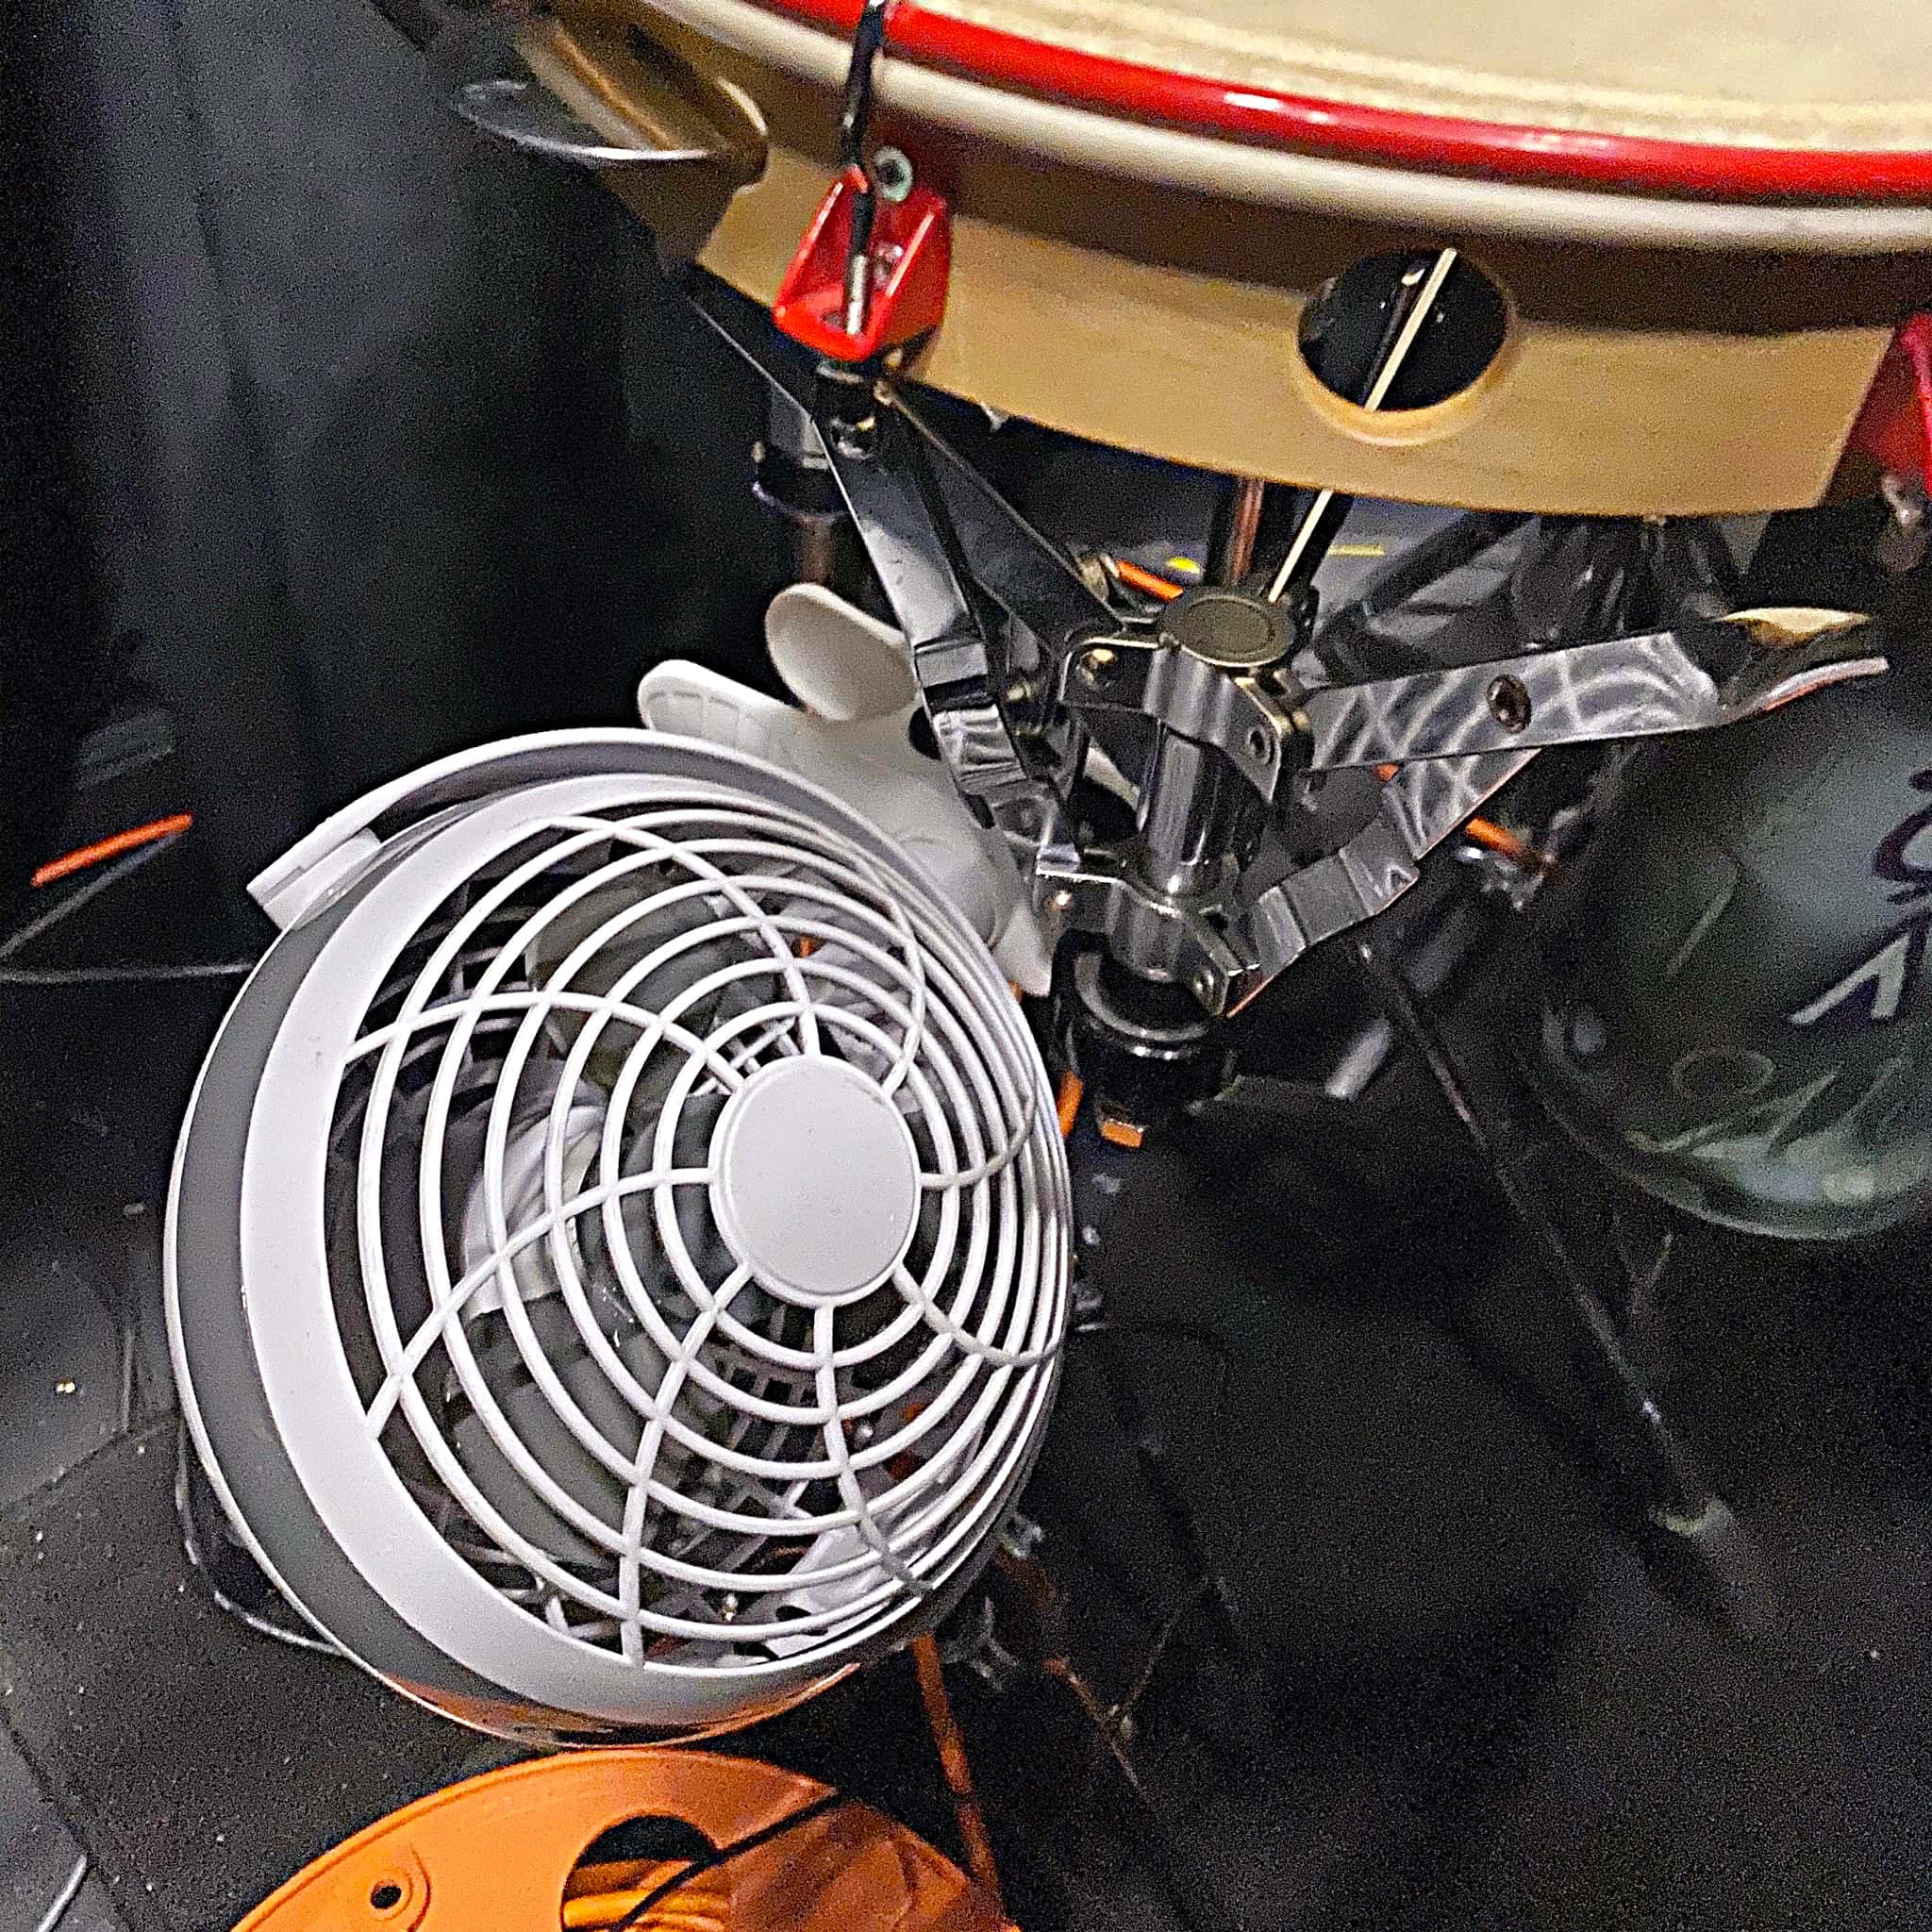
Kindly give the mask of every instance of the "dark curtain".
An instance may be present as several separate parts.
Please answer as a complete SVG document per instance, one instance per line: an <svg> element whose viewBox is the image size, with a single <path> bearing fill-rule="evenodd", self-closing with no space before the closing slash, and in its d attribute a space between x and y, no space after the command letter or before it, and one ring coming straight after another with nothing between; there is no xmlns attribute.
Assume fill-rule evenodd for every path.
<svg viewBox="0 0 1932 1932"><path fill-rule="evenodd" d="M31 0L42 8L33 91L47 145L38 225L8 217L43 322L31 352L66 369L64 429L42 435L42 454L72 478L65 526L15 530L68 587L65 647L40 619L39 683L80 693L86 656L126 639L125 668L173 712L197 834L235 887L324 811L376 780L457 746L540 724L628 718L635 677L658 656L685 654L744 669L777 567L776 546L744 489L762 398L676 305L626 217L589 180L486 144L434 102L417 53L375 9L349 0Z"/></svg>
<svg viewBox="0 0 1932 1932"><path fill-rule="evenodd" d="M92 592L94 576L85 541L89 522L71 435L78 402L69 344L76 304L58 165L67 130L50 77L55 45L44 22L30 7L0 42L0 918L24 891L59 808L76 741L101 706L109 684L108 654Z"/></svg>

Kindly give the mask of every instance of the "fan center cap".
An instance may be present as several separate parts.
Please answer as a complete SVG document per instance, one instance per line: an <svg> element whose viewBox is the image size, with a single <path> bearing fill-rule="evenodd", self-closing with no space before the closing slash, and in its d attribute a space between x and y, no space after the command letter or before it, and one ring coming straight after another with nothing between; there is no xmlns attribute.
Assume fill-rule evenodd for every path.
<svg viewBox="0 0 1932 1932"><path fill-rule="evenodd" d="M751 1267L769 1291L808 1306L854 1298L879 1285L903 1259L911 1242L920 1207L918 1153L907 1123L892 1103L865 1074L845 1061L801 1056L759 1068L731 1095L717 1124L711 1146L710 1199L719 1228L738 1259Z"/></svg>

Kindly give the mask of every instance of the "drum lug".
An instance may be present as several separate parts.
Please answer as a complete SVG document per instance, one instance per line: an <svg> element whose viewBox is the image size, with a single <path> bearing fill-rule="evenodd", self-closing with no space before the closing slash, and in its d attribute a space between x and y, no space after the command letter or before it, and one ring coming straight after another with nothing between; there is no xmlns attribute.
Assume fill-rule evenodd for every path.
<svg viewBox="0 0 1932 1932"><path fill-rule="evenodd" d="M1885 473L1916 483L1922 491L1932 489L1932 313L1920 313L1902 324L1880 366L1848 441L1848 450L1874 459Z"/></svg>
<svg viewBox="0 0 1932 1932"><path fill-rule="evenodd" d="M771 310L776 327L823 356L847 362L865 361L937 328L945 307L950 254L950 210L940 192L915 180L902 201L887 202L874 191L861 169L841 173L821 203L781 283Z"/></svg>
<svg viewBox="0 0 1932 1932"><path fill-rule="evenodd" d="M950 261L950 209L943 196L919 178L914 164L897 148L882 149L868 161L865 151L873 107L874 74L893 0L864 0L854 37L841 118L840 171L813 217L780 283L771 312L776 327L823 356L844 362L864 362L936 329L945 306Z"/></svg>

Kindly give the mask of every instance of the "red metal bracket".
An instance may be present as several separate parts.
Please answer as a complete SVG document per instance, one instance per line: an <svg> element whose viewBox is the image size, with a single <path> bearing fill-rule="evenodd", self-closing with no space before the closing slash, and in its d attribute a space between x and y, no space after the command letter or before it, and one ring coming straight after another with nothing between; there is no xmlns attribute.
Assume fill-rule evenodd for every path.
<svg viewBox="0 0 1932 1932"><path fill-rule="evenodd" d="M852 252L855 212L859 200L870 192L858 168L843 171L819 207L781 282L771 313L779 329L824 356L843 361L863 361L936 328L944 312L950 259L950 210L937 190L917 183L896 204L874 194L866 251L870 282L863 325L856 334L844 328L848 260Z"/></svg>
<svg viewBox="0 0 1932 1932"><path fill-rule="evenodd" d="M1923 487L1932 490L1932 314L1918 314L1902 325L1884 358L1848 441L1848 448L1874 459L1888 473L1916 479Z"/></svg>

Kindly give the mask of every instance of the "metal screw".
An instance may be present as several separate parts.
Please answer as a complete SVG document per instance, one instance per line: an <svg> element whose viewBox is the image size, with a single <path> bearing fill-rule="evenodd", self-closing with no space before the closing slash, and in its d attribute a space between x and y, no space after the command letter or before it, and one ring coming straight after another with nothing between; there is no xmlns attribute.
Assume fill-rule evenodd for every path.
<svg viewBox="0 0 1932 1932"><path fill-rule="evenodd" d="M1074 560L1084 583L1098 597L1105 601L1114 594L1118 587L1108 571L1106 560L1100 553L1089 551L1075 551Z"/></svg>
<svg viewBox="0 0 1932 1932"><path fill-rule="evenodd" d="M831 425L831 440L838 453L856 461L869 461L876 452L878 441L878 425L875 414L851 421L841 420Z"/></svg>
<svg viewBox="0 0 1932 1932"><path fill-rule="evenodd" d="M1190 981L1190 989L1196 1000L1205 1008L1211 1009L1215 1004L1216 983L1212 974L1206 968L1201 968L1194 973Z"/></svg>
<svg viewBox="0 0 1932 1932"><path fill-rule="evenodd" d="M1891 514L1876 545L1875 561L1890 575L1900 575L1919 567L1932 549L1932 515L1925 494L1914 481L1889 474L1881 479L1880 490Z"/></svg>
<svg viewBox="0 0 1932 1932"><path fill-rule="evenodd" d="M1509 674L1492 679L1486 692L1487 703L1493 717L1506 729L1512 732L1523 731L1531 721L1532 704L1528 690L1520 678Z"/></svg>
<svg viewBox="0 0 1932 1932"><path fill-rule="evenodd" d="M1014 1557L1022 1560L1031 1557L1044 1541L1045 1533L1041 1524L1020 1513L1016 1513L999 1538L1000 1545Z"/></svg>
<svg viewBox="0 0 1932 1932"><path fill-rule="evenodd" d="M1581 1003L1571 1010L1567 1024L1567 1041L1571 1055L1578 1061L1593 1060L1604 1052L1608 1043L1607 1026L1602 1015L1594 1008Z"/></svg>
<svg viewBox="0 0 1932 1932"><path fill-rule="evenodd" d="M1114 681L1119 672L1119 661L1115 652L1106 647L1097 647L1087 652L1079 661L1078 674L1083 682L1095 689L1104 689Z"/></svg>
<svg viewBox="0 0 1932 1932"><path fill-rule="evenodd" d="M878 149L873 158L871 175L875 191L884 201L893 204L903 203L910 193L915 178L913 164L906 154L895 147L888 146Z"/></svg>

